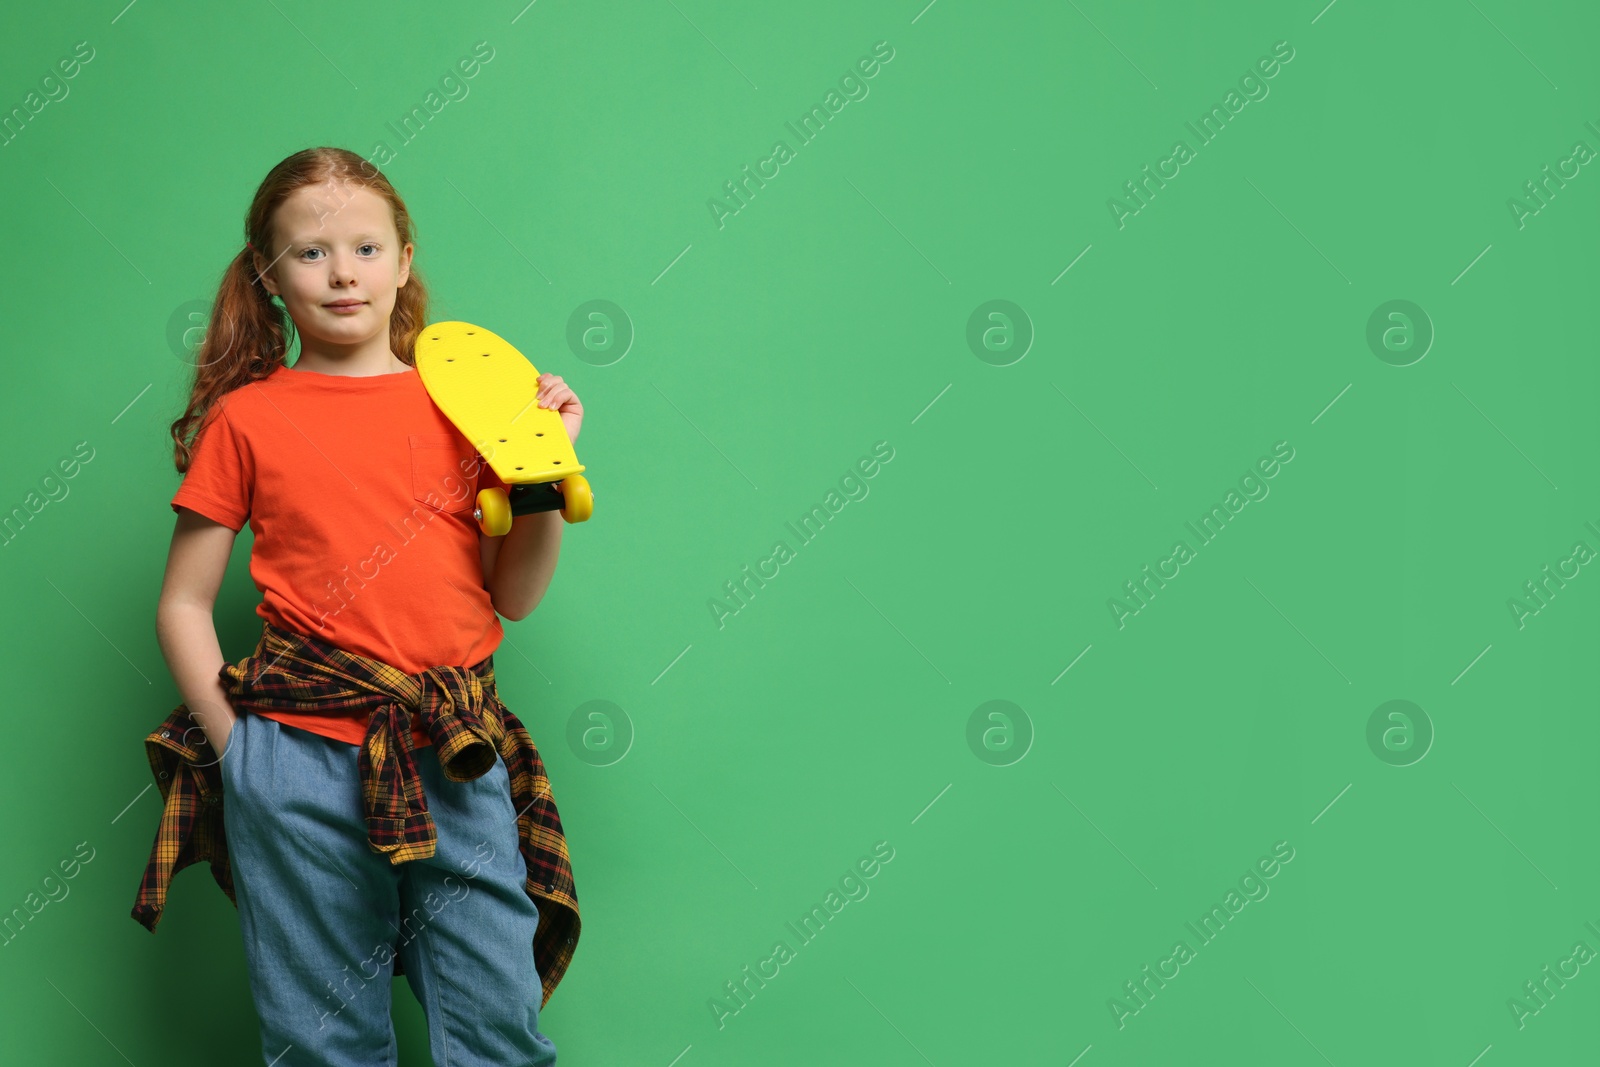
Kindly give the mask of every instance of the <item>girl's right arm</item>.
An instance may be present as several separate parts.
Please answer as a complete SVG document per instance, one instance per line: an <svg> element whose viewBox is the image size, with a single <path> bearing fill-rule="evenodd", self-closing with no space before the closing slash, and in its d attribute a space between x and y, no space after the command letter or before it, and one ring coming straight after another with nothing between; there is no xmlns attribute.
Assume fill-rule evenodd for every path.
<svg viewBox="0 0 1600 1067"><path fill-rule="evenodd" d="M237 532L188 508L179 509L158 604L156 625L158 640L174 680L193 719L200 725L219 760L224 752L237 715L228 700L219 677L224 661L214 623L213 607L227 567Z"/></svg>

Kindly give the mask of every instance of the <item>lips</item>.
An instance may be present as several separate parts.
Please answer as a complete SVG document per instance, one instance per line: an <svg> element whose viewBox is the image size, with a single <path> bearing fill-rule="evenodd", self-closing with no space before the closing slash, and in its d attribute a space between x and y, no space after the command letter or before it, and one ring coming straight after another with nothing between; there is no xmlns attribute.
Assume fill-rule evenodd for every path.
<svg viewBox="0 0 1600 1067"><path fill-rule="evenodd" d="M336 308L345 307L354 307L363 305L365 301L347 300L345 301L339 301L326 304L324 306Z"/></svg>

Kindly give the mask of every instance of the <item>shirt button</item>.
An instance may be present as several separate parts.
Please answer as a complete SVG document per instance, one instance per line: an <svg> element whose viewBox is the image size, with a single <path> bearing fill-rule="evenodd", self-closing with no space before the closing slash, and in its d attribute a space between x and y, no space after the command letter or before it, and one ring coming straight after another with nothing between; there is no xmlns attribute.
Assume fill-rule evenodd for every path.
<svg viewBox="0 0 1600 1067"><path fill-rule="evenodd" d="M166 738L171 738L170 730L165 730L165 729L161 731L161 737Z"/></svg>

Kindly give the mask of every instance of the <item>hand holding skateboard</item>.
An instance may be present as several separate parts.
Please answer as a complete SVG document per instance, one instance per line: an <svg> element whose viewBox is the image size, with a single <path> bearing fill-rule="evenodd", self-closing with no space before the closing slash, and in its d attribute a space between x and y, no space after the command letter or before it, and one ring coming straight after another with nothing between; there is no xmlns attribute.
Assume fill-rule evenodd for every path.
<svg viewBox="0 0 1600 1067"><path fill-rule="evenodd" d="M557 411L539 406L539 400L564 391L574 405L577 399L558 377L541 385L539 372L514 346L486 328L462 321L442 321L425 326L416 343L416 367L434 403L466 437L510 490L491 488L479 491L475 514L481 530L492 537L508 533L515 515L558 509L567 522L585 522L592 514L593 494L578 462L564 422Z"/></svg>
<svg viewBox="0 0 1600 1067"><path fill-rule="evenodd" d="M540 406L555 411L560 418L574 447L581 427L584 412L580 401L561 376L546 372L538 376L540 386L536 401Z"/></svg>

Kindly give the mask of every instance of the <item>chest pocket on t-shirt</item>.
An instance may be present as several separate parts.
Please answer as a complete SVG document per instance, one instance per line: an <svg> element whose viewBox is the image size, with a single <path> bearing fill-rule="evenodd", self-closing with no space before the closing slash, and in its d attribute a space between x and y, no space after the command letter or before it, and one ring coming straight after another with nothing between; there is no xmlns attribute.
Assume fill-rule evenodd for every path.
<svg viewBox="0 0 1600 1067"><path fill-rule="evenodd" d="M476 478L475 450L456 434L427 433L409 435L412 485L414 499L439 511L452 514L469 513L475 506L473 491Z"/></svg>

